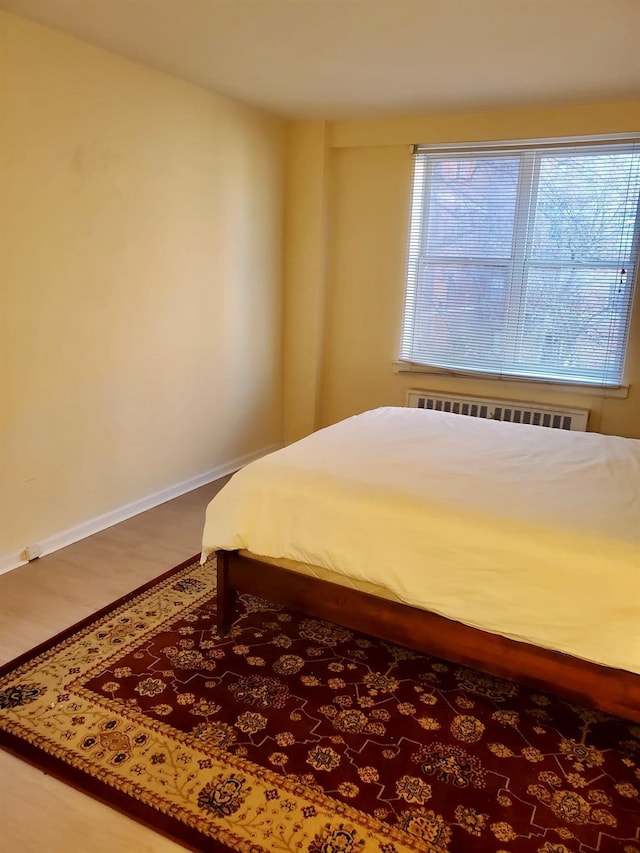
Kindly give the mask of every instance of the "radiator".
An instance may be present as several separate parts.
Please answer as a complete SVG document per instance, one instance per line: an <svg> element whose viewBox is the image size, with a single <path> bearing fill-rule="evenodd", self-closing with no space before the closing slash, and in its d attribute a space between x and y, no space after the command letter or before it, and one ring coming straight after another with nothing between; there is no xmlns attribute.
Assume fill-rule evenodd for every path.
<svg viewBox="0 0 640 853"><path fill-rule="evenodd" d="M454 396L418 389L410 389L407 393L407 406L434 410L475 417L577 431L586 431L589 410L581 408L561 408L534 403L458 395Z"/></svg>

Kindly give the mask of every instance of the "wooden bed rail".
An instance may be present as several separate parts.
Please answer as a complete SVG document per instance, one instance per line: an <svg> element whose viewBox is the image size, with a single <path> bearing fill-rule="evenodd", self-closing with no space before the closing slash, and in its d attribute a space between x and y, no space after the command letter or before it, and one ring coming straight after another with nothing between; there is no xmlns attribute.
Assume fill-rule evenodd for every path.
<svg viewBox="0 0 640 853"><path fill-rule="evenodd" d="M235 618L235 602L237 593L249 593L364 633L500 677L507 678L640 723L640 675L588 662L568 655L519 642L464 625L436 614L282 568L240 554L236 551L218 551L217 556L217 628L220 636L226 634Z"/></svg>

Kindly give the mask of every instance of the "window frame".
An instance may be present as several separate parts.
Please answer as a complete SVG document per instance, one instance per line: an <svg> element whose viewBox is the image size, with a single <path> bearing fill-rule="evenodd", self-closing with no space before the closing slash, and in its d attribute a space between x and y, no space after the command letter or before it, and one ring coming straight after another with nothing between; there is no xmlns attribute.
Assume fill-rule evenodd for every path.
<svg viewBox="0 0 640 853"><path fill-rule="evenodd" d="M500 369L449 366L412 361L404 355L413 336L418 313L416 308L409 317L409 304L418 305L419 269L423 256L425 225L429 215L430 179L434 164L453 155L517 154L520 159L510 258L485 256L428 254L429 263L493 266L505 269L509 302L507 314L510 318L519 313L529 268L533 266L540 268L567 267L567 261L533 257L531 250L533 235L531 225L538 197L541 157L545 150L624 146L640 146L640 136L623 134L601 136L550 138L493 142L411 146L412 155L429 154L424 169L418 170L412 159L412 174L407 251L399 358L393 365L396 372L423 373L563 386L590 391L604 388L614 396L627 396L629 386L625 382L629 335L637 305L640 286L640 198L637 207L626 280L626 325L620 350L616 351L616 365L620 364L620 381L612 382L605 378L592 381L585 377L574 378L549 374L518 373L503 367L516 364L515 353L526 330L524 325L509 321L503 325L510 339L508 346L509 357L504 359ZM580 263L583 269L619 267L613 262Z"/></svg>

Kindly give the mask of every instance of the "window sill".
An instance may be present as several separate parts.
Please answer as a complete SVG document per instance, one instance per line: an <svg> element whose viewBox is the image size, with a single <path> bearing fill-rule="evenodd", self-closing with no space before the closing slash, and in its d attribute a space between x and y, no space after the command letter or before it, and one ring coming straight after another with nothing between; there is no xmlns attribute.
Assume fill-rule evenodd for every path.
<svg viewBox="0 0 640 853"><path fill-rule="evenodd" d="M511 384L529 386L533 384L549 389L557 389L575 394L596 397L619 398L627 398L630 385L610 386L602 386L531 378L515 377L484 373L454 371L436 367L430 367L396 360L393 364L393 372L399 374L413 374L446 377L454 379L506 382Z"/></svg>

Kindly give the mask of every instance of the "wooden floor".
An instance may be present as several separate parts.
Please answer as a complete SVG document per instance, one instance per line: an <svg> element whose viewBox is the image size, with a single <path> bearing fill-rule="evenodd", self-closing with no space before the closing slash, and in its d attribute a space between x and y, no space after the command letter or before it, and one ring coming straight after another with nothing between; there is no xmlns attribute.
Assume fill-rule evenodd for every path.
<svg viewBox="0 0 640 853"><path fill-rule="evenodd" d="M223 479L146 512L75 544L0 576L0 663L6 662L191 556L199 551L206 504L224 483ZM4 853L170 853L184 849L123 815L0 750L0 850Z"/></svg>

